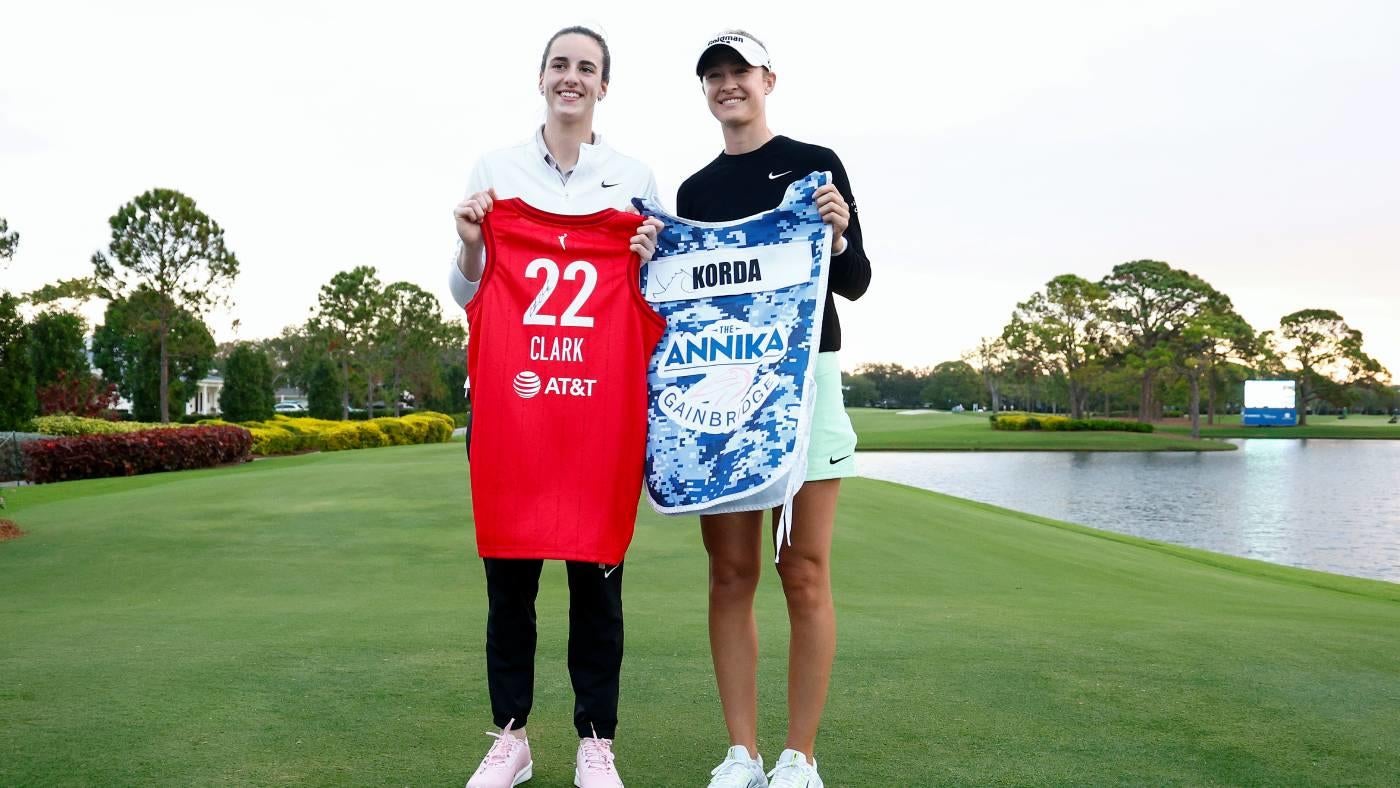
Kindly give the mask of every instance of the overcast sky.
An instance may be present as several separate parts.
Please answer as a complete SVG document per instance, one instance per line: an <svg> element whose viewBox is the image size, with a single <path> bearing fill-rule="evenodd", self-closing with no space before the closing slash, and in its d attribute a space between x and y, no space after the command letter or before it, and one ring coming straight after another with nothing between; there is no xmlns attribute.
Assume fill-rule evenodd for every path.
<svg viewBox="0 0 1400 788"><path fill-rule="evenodd" d="M1334 308L1365 335L1367 349L1400 376L1400 2L1209 2L716 4L562 3L0 2L0 213L22 237L19 254L0 274L0 288L23 292L56 278L88 275L91 253L108 245L107 217L152 186L183 190L223 227L241 263L233 311L210 319L218 340L262 337L305 319L320 286L336 272L368 263L387 281L408 280L435 292L454 315L445 275L455 237L450 214L480 153L525 139L544 116L536 81L543 44L555 29L580 22L601 26L613 49L613 80L594 125L615 147L650 164L670 207L679 182L718 153L723 143L692 72L698 47L721 27L745 27L768 43L779 82L768 103L773 131L836 149L851 176L874 273L870 292L857 303L841 302L844 369L872 360L923 366L954 358L1003 326L1014 306L1060 272L1098 278L1120 262L1151 257L1194 272L1225 292L1259 330L1301 307Z"/></svg>

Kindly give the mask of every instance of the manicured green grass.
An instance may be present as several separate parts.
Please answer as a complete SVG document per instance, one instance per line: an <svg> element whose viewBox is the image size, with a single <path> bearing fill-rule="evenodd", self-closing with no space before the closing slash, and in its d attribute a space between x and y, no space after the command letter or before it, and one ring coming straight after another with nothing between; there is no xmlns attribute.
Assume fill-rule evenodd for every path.
<svg viewBox="0 0 1400 788"><path fill-rule="evenodd" d="M1377 415L1351 415L1342 420L1334 416L1309 415L1307 426L1295 427L1243 427L1239 415L1218 416L1215 425L1207 425L1202 417L1202 435L1212 438L1318 438L1345 439L1400 439L1400 424L1388 424L1389 417ZM1180 418L1156 425L1159 432L1182 435L1189 434L1189 422Z"/></svg>
<svg viewBox="0 0 1400 788"><path fill-rule="evenodd" d="M266 460L237 468L9 490L7 511L30 535L0 545L0 779L4 785L461 785L490 741L482 649L485 601L480 565L473 551L462 444L453 443ZM841 643L818 754L828 786L1335 784L1393 785L1400 764L1400 586L1289 569L1103 533L885 483L852 479L843 491L833 558ZM628 626L618 763L632 786L702 786L727 743L712 683L705 627L706 563L693 518L664 520L643 512L626 570ZM562 567L548 567L539 603L540 640L532 786L568 786L572 777L571 695L564 663L567 604ZM770 761L782 746L786 613L771 572L760 590L762 749Z"/></svg>
<svg viewBox="0 0 1400 788"><path fill-rule="evenodd" d="M1234 449L1234 445L1214 440L1194 441L1180 434L1109 432L998 431L991 428L987 414L957 414L941 411L909 413L904 415L894 410L866 408L848 408L861 450L960 451L1213 451Z"/></svg>

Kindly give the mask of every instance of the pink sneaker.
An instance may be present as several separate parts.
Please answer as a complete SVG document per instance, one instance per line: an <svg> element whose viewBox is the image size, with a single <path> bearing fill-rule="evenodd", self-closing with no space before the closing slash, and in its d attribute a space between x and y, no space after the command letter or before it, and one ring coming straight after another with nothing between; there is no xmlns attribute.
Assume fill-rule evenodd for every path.
<svg viewBox="0 0 1400 788"><path fill-rule="evenodd" d="M473 775L466 784L466 788L509 788L528 781L532 776L532 762L528 740L518 738L511 733L512 719L500 733L486 732L488 736L496 737L496 741L492 746Z"/></svg>
<svg viewBox="0 0 1400 788"><path fill-rule="evenodd" d="M575 788L623 788L623 783L614 765L614 755L612 751L612 739L599 739L595 736L581 738L576 757L576 771L574 781Z"/></svg>

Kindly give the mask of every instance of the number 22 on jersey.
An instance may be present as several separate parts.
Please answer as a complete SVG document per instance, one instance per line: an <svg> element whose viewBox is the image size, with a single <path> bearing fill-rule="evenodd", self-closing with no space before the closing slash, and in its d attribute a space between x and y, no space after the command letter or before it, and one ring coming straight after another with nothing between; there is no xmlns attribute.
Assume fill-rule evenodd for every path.
<svg viewBox="0 0 1400 788"><path fill-rule="evenodd" d="M524 325L537 325L593 328L594 317L579 314L596 287L598 275L594 265L584 260L573 260L563 271L563 280L574 281L582 274L583 282L576 296L558 319L553 315L542 311L557 287L560 279L558 264L553 260L541 257L531 261L525 269L525 278L535 279L543 275L545 279L539 292L525 312L523 319Z"/></svg>

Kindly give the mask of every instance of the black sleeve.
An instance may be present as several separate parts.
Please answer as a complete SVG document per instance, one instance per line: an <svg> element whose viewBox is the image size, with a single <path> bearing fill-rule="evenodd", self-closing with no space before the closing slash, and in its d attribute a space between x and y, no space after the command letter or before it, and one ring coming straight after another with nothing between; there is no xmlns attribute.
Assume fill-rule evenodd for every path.
<svg viewBox="0 0 1400 788"><path fill-rule="evenodd" d="M867 291L871 277L870 262L863 247L863 241L856 201L853 195L848 177L839 158L833 152L831 168L835 184L850 208L850 222L844 234L847 246L843 254L832 256L829 277L829 290L850 300L857 300Z"/></svg>

